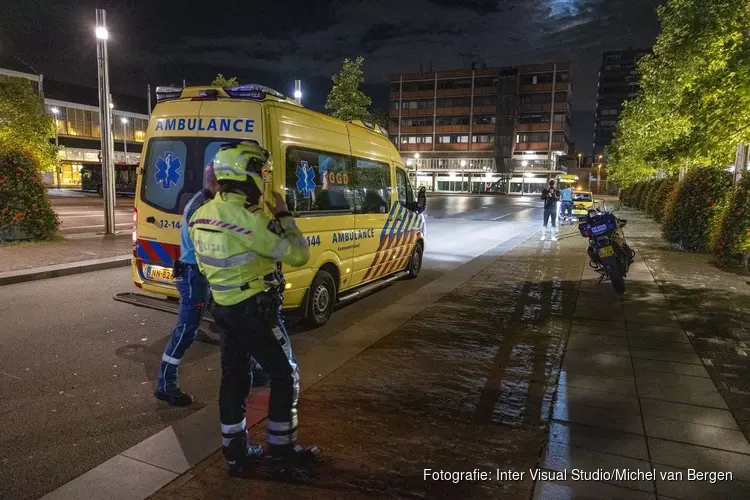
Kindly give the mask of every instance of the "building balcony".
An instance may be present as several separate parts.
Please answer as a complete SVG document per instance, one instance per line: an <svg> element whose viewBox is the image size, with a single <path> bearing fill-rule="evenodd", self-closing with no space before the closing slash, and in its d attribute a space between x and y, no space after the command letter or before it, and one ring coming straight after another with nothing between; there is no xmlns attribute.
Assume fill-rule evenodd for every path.
<svg viewBox="0 0 750 500"><path fill-rule="evenodd" d="M494 87L476 87L474 90L474 95L476 96L497 95L498 91L498 89Z"/></svg>
<svg viewBox="0 0 750 500"><path fill-rule="evenodd" d="M468 117L471 113L471 107L453 107L451 108L436 108L436 116L466 116Z"/></svg>
<svg viewBox="0 0 750 500"><path fill-rule="evenodd" d="M402 93L396 92L390 92L390 100L399 100L399 95L402 100L411 99L415 99L434 98L434 90L422 90L420 91L403 91Z"/></svg>
<svg viewBox="0 0 750 500"><path fill-rule="evenodd" d="M496 125L492 124L479 124L477 125L473 125L472 129L472 133L476 134L483 133L487 133L494 134L496 129Z"/></svg>
<svg viewBox="0 0 750 500"><path fill-rule="evenodd" d="M414 109L401 109L401 116L404 117L427 116L432 116L434 111L433 112L433 108L418 108ZM398 115L396 113L396 118Z"/></svg>
<svg viewBox="0 0 750 500"><path fill-rule="evenodd" d="M539 131L546 132L551 130L557 132L555 131L559 131L570 132L570 125L567 123L553 122L551 128L549 123L523 123L517 125L517 132L524 132Z"/></svg>
<svg viewBox="0 0 750 500"><path fill-rule="evenodd" d="M428 151L432 151L432 144L400 144L398 148L399 152L411 152Z"/></svg>
<svg viewBox="0 0 750 500"><path fill-rule="evenodd" d="M401 127L401 135L407 134L405 135L420 134L433 134L433 126L417 126L415 127ZM398 134L398 127L393 127L389 131L395 129L395 133ZM393 134L393 132L390 133Z"/></svg>
<svg viewBox="0 0 750 500"><path fill-rule="evenodd" d="M438 89L436 94L438 98L447 97L471 97L471 88L462 88L460 89Z"/></svg>
<svg viewBox="0 0 750 500"><path fill-rule="evenodd" d="M489 150L493 150L494 148L494 143L488 143L490 142L486 143L472 143L470 148L472 151Z"/></svg>
<svg viewBox="0 0 750 500"><path fill-rule="evenodd" d="M495 106L475 106L473 112L474 115L481 115L485 114L494 115L497 113L497 107Z"/></svg>
<svg viewBox="0 0 750 500"><path fill-rule="evenodd" d="M442 126L435 126L435 133L438 134L456 133L469 134L469 125L444 125Z"/></svg>
<svg viewBox="0 0 750 500"><path fill-rule="evenodd" d="M435 151L468 151L468 143L450 143L446 144L435 144Z"/></svg>
<svg viewBox="0 0 750 500"><path fill-rule="evenodd" d="M545 84L528 84L520 85L519 93L523 93L547 92L551 92L553 87L552 83L547 83Z"/></svg>
<svg viewBox="0 0 750 500"><path fill-rule="evenodd" d="M547 151L550 147L549 142L531 142L529 143L517 143L515 147L515 152L517 153L527 151L537 152L542 151ZM561 151L567 154L568 150L568 144L565 142L553 142L551 146L551 151Z"/></svg>

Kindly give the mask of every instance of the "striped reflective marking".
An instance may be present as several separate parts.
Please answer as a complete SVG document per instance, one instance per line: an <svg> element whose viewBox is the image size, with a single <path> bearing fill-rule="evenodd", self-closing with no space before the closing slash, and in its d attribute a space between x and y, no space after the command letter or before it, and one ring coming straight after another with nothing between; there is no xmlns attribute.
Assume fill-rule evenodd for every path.
<svg viewBox="0 0 750 500"><path fill-rule="evenodd" d="M181 361L181 359L176 358L166 355L168 354L163 354L162 359L165 362L174 365L179 365Z"/></svg>
<svg viewBox="0 0 750 500"><path fill-rule="evenodd" d="M160 264L166 267L172 267L173 261L179 257L180 251L179 245L175 245L140 239L136 240L136 253L138 258L148 262Z"/></svg>
<svg viewBox="0 0 750 500"><path fill-rule="evenodd" d="M211 290L220 292L225 291L235 290L243 287L246 284L226 285L214 284L210 284L209 286Z"/></svg>
<svg viewBox="0 0 750 500"><path fill-rule="evenodd" d="M221 434L232 434L241 432L246 430L246 418L243 418L241 422L234 424L221 424Z"/></svg>
<svg viewBox="0 0 750 500"><path fill-rule="evenodd" d="M387 247L388 250L381 262L374 271L372 278L375 279L383 275L390 266L399 248L398 246L403 234L404 226L406 225L407 221L411 219L409 211L402 207L398 214L402 217L401 223L395 235L392 232L389 236L390 240Z"/></svg>
<svg viewBox="0 0 750 500"><path fill-rule="evenodd" d="M249 251L247 252L226 258L217 258L200 254L198 254L200 260L202 264L220 268L229 268L248 263L254 260L257 256L256 252Z"/></svg>
<svg viewBox="0 0 750 500"><path fill-rule="evenodd" d="M212 219L197 219L190 222L188 227L192 227L196 225L209 225L222 228L242 234L249 235L253 232L249 229L241 227L236 225L223 222L218 220Z"/></svg>
<svg viewBox="0 0 750 500"><path fill-rule="evenodd" d="M402 263L409 252L411 248L411 244L414 234L414 226L418 217L417 213L411 212L409 215L409 221L406 228L400 238L395 257L383 272L383 276L389 274L402 267Z"/></svg>
<svg viewBox="0 0 750 500"><path fill-rule="evenodd" d="M267 441L269 445L287 445L296 443L297 437L297 431L292 432L294 433L282 435L268 434Z"/></svg>
<svg viewBox="0 0 750 500"><path fill-rule="evenodd" d="M383 254L381 253L386 242L386 234L391 221L387 220L395 217L394 215L396 210L401 205L397 202L393 203L387 219L382 231L381 230L380 242L378 247L375 253L375 256L363 278L362 281L367 281L373 272L375 266L380 260Z"/></svg>

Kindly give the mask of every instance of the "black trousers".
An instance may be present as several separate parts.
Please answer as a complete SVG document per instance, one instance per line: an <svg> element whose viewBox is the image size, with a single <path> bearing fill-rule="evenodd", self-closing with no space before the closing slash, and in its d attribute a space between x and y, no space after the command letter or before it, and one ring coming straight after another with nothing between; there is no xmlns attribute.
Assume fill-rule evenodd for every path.
<svg viewBox="0 0 750 500"><path fill-rule="evenodd" d="M263 293L232 306L222 306L217 304L214 310L217 324L223 331L221 346L221 357L222 373L219 400L223 444L226 449L234 438L246 439L245 411L252 381L251 377L252 357L258 361L270 378L270 389L268 431L269 454L281 454L290 452L296 443L298 422L297 407L299 392L299 374L280 310L280 302L275 302L273 307L269 307L269 294Z"/></svg>

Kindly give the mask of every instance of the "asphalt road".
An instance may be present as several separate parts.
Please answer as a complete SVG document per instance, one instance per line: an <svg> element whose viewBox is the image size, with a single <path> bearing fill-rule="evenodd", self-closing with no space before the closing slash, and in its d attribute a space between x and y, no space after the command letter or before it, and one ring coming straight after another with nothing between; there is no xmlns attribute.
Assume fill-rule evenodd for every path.
<svg viewBox="0 0 750 500"><path fill-rule="evenodd" d="M61 222L59 230L62 235L81 235L89 233L99 233L104 231L104 211L103 198L95 194L76 191L59 190L50 194L50 201ZM133 224L133 197L116 197L115 222L117 232L128 232L132 230Z"/></svg>
<svg viewBox="0 0 750 500"><path fill-rule="evenodd" d="M190 409L172 409L152 398L155 375L163 347L174 325L175 316L111 300L116 292L134 291L129 269L123 268L0 287L0 392L0 499L36 499L205 405L213 404L218 392L219 372L218 347L197 341L181 364L181 384L195 396L196 402ZM293 346L300 353L392 303L517 234L532 230L531 221L538 225L541 212L537 200L490 196L454 196L428 197L427 244L422 274L417 280L396 282L388 287L340 308L325 327L309 332L293 327Z"/></svg>

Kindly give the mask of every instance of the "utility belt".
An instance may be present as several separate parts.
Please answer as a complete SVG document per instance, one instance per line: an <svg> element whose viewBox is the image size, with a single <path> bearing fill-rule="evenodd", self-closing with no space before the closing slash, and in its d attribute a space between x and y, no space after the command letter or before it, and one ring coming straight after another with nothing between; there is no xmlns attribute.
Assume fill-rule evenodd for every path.
<svg viewBox="0 0 750 500"><path fill-rule="evenodd" d="M192 264L183 262L179 259L175 259L173 263L173 267L172 269L174 278L178 278L183 277L188 266L193 266L197 268L197 264Z"/></svg>
<svg viewBox="0 0 750 500"><path fill-rule="evenodd" d="M260 315L271 329L279 323L279 315L283 300L283 292L285 285L285 280L283 274L277 267L277 270L253 281L241 284L233 285L210 285L211 291L244 291L250 289L251 284L262 280L268 289L253 296L247 300L247 307L252 309L248 313L254 315Z"/></svg>

